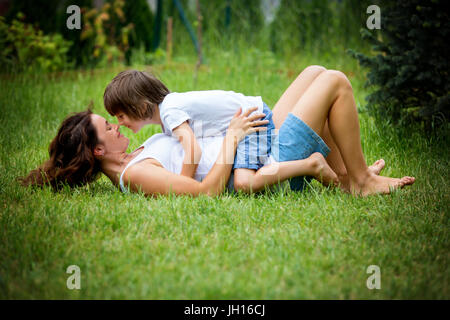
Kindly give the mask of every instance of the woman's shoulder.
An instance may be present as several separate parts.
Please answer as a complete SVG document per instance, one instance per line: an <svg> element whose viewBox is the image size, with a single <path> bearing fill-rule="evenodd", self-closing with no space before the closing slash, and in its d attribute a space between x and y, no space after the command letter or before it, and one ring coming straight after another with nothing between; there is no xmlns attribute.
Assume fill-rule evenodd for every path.
<svg viewBox="0 0 450 320"><path fill-rule="evenodd" d="M162 165L159 161L153 158L147 158L127 168L123 173L122 178L125 185L135 183L140 180L144 177L148 177L155 173L160 173L160 170L153 170L160 168L165 170Z"/></svg>
<svg viewBox="0 0 450 320"><path fill-rule="evenodd" d="M156 159L152 158L147 158L129 167L126 171L123 176L125 178L127 174L128 176L129 177L138 174L142 174L144 169L152 167L158 167L163 168L162 164Z"/></svg>

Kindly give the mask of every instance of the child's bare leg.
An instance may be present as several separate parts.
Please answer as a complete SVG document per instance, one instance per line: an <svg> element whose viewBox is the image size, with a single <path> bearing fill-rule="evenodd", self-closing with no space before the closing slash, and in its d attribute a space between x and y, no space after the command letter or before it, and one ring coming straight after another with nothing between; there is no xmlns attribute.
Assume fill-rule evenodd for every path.
<svg viewBox="0 0 450 320"><path fill-rule="evenodd" d="M324 134L324 127L327 120L331 134L338 148L346 168L349 179L348 184L346 188L353 193L364 195L376 193L389 193L392 188L397 188L414 183L414 177L404 177L399 179L377 176L367 167L362 151L360 140L360 134L358 116L351 86L348 80L342 72L328 70L321 73L308 88L297 103L292 112L295 115L301 119L312 128L315 132L321 136Z"/></svg>
<svg viewBox="0 0 450 320"><path fill-rule="evenodd" d="M249 169L235 169L234 174L234 186L236 191L242 190L247 193L256 192L262 190L266 187L283 181L290 178L298 176L312 176L326 186L331 185L333 186L338 184L338 177L328 164L322 154L318 153L314 153L308 158L301 160L286 161L269 164L261 168L257 171Z"/></svg>
<svg viewBox="0 0 450 320"><path fill-rule="evenodd" d="M234 170L234 187L235 191L242 191L246 193L249 193L256 192L256 190L254 190L254 179L256 172L256 170L243 168L239 168Z"/></svg>

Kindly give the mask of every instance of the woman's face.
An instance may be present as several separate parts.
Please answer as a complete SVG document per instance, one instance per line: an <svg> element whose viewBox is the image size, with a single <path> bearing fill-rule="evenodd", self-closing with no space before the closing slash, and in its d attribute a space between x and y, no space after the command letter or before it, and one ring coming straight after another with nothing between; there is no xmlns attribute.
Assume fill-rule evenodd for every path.
<svg viewBox="0 0 450 320"><path fill-rule="evenodd" d="M96 129L97 135L101 146L103 146L102 150L103 156L107 153L114 153L125 152L129 144L129 139L122 135L119 130L119 125L109 123L106 119L101 116L96 114L91 114L91 120L93 125Z"/></svg>

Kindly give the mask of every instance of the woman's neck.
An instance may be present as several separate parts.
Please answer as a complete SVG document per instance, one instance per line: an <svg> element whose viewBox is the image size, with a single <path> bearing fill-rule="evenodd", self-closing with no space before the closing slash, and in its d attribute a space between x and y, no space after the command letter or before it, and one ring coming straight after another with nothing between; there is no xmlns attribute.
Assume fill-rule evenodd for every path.
<svg viewBox="0 0 450 320"><path fill-rule="evenodd" d="M102 161L101 167L104 174L110 179L113 184L117 186L119 183L120 176L127 165L133 159L141 152L143 148L140 148L129 154L125 152L107 155Z"/></svg>

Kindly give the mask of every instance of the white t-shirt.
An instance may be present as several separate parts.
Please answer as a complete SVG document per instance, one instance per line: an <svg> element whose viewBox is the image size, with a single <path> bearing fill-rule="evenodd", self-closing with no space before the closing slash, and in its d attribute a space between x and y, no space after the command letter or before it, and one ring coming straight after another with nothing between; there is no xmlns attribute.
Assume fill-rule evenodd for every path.
<svg viewBox="0 0 450 320"><path fill-rule="evenodd" d="M248 96L232 91L212 90L206 91L193 91L182 93L173 92L168 94L159 106L160 116L163 127L164 134L172 135L172 131L181 124L187 120L196 138L202 137L223 136L227 129L231 120L238 109L242 106L242 113L251 107L259 107L255 112L263 113L263 102L260 96Z"/></svg>

